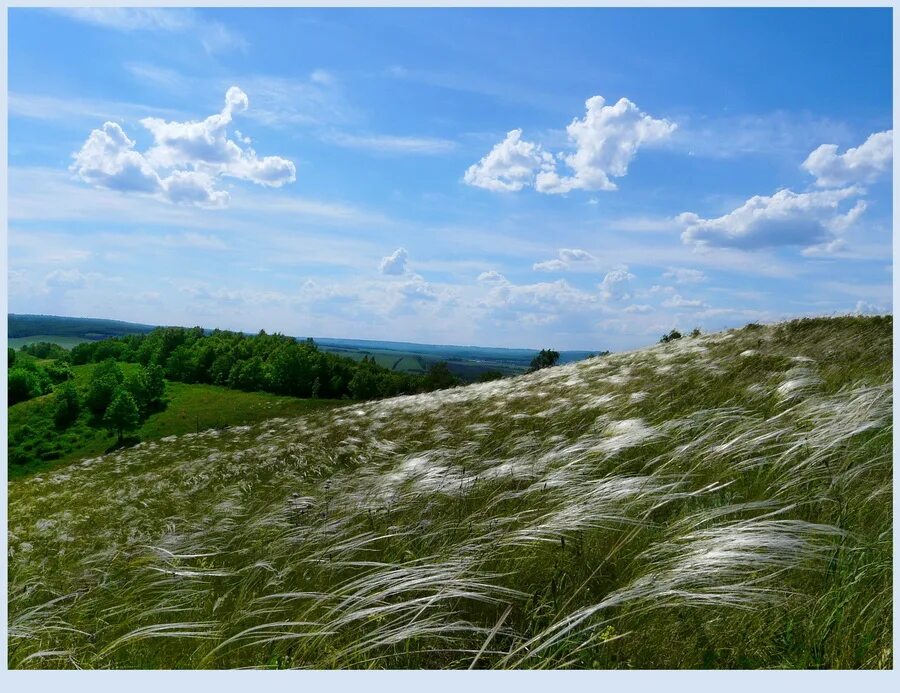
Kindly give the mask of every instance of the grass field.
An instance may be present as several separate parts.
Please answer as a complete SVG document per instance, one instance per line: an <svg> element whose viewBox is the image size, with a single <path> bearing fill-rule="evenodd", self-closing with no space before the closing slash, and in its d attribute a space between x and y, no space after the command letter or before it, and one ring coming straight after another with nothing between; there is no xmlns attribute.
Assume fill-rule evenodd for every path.
<svg viewBox="0 0 900 693"><path fill-rule="evenodd" d="M9 667L16 668L892 668L892 318L836 318L732 330L539 371L530 375L426 394L364 403L152 442L9 483Z"/></svg>
<svg viewBox="0 0 900 693"><path fill-rule="evenodd" d="M8 346L17 350L25 345L42 342L46 342L56 344L66 349L70 349L73 347L90 340L80 337L75 336L53 335L34 335L34 336L7 338Z"/></svg>
<svg viewBox="0 0 900 693"><path fill-rule="evenodd" d="M343 403L330 400L307 400L264 393L244 392L216 386L167 382L167 406L164 410L150 415L134 435L142 441L158 440L164 437L209 429L250 424L274 417L296 416ZM89 416L85 411L77 422L64 431L57 431L53 424L52 416L55 394L51 393L8 408L9 446L16 442L27 425L37 459L28 465L9 464L8 469L9 479L19 478L82 459L102 454L114 445L116 437L103 428L89 424ZM82 391L86 390L96 363L73 367L75 385ZM119 367L126 375L138 368L137 364L120 363Z"/></svg>

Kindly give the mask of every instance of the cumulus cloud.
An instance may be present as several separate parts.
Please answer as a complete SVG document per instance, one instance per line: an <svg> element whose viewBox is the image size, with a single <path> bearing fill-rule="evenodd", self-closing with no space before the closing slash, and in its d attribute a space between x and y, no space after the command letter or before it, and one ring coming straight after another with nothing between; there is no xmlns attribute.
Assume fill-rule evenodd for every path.
<svg viewBox="0 0 900 693"><path fill-rule="evenodd" d="M604 300L611 301L623 301L628 300L631 296L631 289L630 282L636 278L629 270L628 265L620 265L615 267L606 274L599 285L600 293Z"/></svg>
<svg viewBox="0 0 900 693"><path fill-rule="evenodd" d="M577 268L575 267L589 267L594 265L599 261L594 255L587 251L580 249L569 249L563 248L558 251L558 258L536 263L532 266L534 271L558 271Z"/></svg>
<svg viewBox="0 0 900 693"><path fill-rule="evenodd" d="M613 105L607 106L602 96L593 96L585 102L586 113L583 119L574 119L567 127L568 140L574 151L560 154L555 158L539 145L521 139L522 129L511 130L504 141L494 146L490 153L467 170L464 179L466 183L495 191L518 191L531 184L539 192L549 194L566 193L576 189L591 191L617 189L611 178L624 177L639 148L669 137L677 126L668 120L654 118L641 111L628 98L622 98ZM556 169L558 161L572 170L572 175L560 175Z"/></svg>
<svg viewBox="0 0 900 693"><path fill-rule="evenodd" d="M535 188L541 193L566 193L575 189L590 190L616 190L617 186L610 178L625 176L631 163L640 147L668 138L678 126L667 120L654 118L643 112L628 98L620 98L613 106L606 106L603 96L595 96L585 101L586 115L582 120L575 119L567 128L569 139L576 149L573 153L559 157L574 173L570 176L561 176L555 171L543 171L536 176Z"/></svg>
<svg viewBox="0 0 900 693"><path fill-rule="evenodd" d="M249 105L248 97L241 89L233 86L226 91L224 110L201 121L168 121L158 118L144 118L140 122L153 136L154 144L143 154L136 150L134 143L116 122L107 122L99 129L93 130L81 149L75 154L71 170L86 182L96 186L113 190L148 194L173 203L209 207L222 207L228 203L228 193L216 187L221 177L230 177L270 187L279 187L295 180L296 170L293 162L278 156L259 157L246 138L238 134L238 141L229 138L227 130L235 114L245 111Z"/></svg>
<svg viewBox="0 0 900 693"><path fill-rule="evenodd" d="M380 273L387 275L403 275L406 271L406 263L408 259L408 252L402 247L396 250L390 255L382 258L380 265Z"/></svg>
<svg viewBox="0 0 900 693"><path fill-rule="evenodd" d="M847 212L841 212L841 205L847 200L858 196L862 192L859 188L852 186L847 188L798 194L784 188L771 196L754 196L732 212L716 218L704 219L693 213L683 213L677 217L684 228L681 237L684 243L702 246L739 248L744 250L781 246L815 246L832 242L838 234L857 221L865 206L861 201Z"/></svg>
<svg viewBox="0 0 900 693"><path fill-rule="evenodd" d="M690 284L702 282L706 280L706 276L701 270L685 268L677 268L673 267L668 269L662 276L666 278L674 280L677 284Z"/></svg>
<svg viewBox="0 0 900 693"><path fill-rule="evenodd" d="M872 182L892 169L892 130L870 134L862 145L849 149L843 154L838 154L838 146L834 144L823 144L809 154L801 167L816 178L816 185L823 187L838 187L861 183Z"/></svg>
<svg viewBox="0 0 900 693"><path fill-rule="evenodd" d="M490 270L481 273L477 278L478 282L489 283L503 283L507 282L506 277L500 273L494 270Z"/></svg>
<svg viewBox="0 0 900 693"><path fill-rule="evenodd" d="M431 285L420 276L414 275L410 280L401 284L398 289L401 296L406 299L412 301L432 302L439 300L439 294Z"/></svg>
<svg viewBox="0 0 900 693"><path fill-rule="evenodd" d="M517 192L527 185L532 185L537 171L553 168L553 157L543 150L541 146L521 139L522 129L516 129L509 132L503 142L494 146L490 152L477 163L469 167L464 175L464 180L467 184L497 192Z"/></svg>

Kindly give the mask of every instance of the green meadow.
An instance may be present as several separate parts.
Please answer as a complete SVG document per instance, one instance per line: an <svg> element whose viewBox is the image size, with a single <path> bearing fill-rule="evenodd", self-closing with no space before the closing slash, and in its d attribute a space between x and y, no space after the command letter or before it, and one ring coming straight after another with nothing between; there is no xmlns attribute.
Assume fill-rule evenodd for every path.
<svg viewBox="0 0 900 693"><path fill-rule="evenodd" d="M141 444L102 455L100 440L87 458L11 480L9 487L9 667L13 668L599 668L603 669L710 668L892 669L892 317L802 320L682 338L640 350L599 357L502 380L336 407L170 383L168 408L143 424ZM220 417L240 411L244 424L220 429Z"/></svg>

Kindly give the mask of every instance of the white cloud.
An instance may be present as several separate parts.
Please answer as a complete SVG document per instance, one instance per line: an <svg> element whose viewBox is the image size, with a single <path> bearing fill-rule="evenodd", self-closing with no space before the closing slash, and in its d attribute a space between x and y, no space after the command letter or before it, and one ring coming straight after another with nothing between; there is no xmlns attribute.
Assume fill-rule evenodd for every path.
<svg viewBox="0 0 900 693"><path fill-rule="evenodd" d="M117 123L106 122L100 130L94 129L76 156L72 168L84 181L96 186L114 189L150 193L159 193L163 187L162 182L157 172L147 161L143 155L134 149L135 142L130 140Z"/></svg>
<svg viewBox="0 0 900 693"><path fill-rule="evenodd" d="M628 266L624 265L620 265L615 267L606 274L599 285L600 293L604 300L623 301L628 300L631 296L631 292L630 281L636 278L629 270Z"/></svg>
<svg viewBox="0 0 900 693"><path fill-rule="evenodd" d="M693 213L683 213L677 218L685 229L681 235L683 242L699 246L732 247L746 250L780 246L813 246L829 242L858 219L865 207L858 204L846 213L841 213L839 208L842 202L862 193L856 186L841 189L798 194L784 188L771 196L754 196L732 212L716 218L704 219Z"/></svg>
<svg viewBox="0 0 900 693"><path fill-rule="evenodd" d="M326 141L343 147L388 154L416 154L427 155L442 154L453 150L456 146L455 142L445 139L425 137L383 135L358 135L336 132L325 137Z"/></svg>
<svg viewBox="0 0 900 693"><path fill-rule="evenodd" d="M573 153L559 157L575 174L571 176L561 176L554 170L544 170L537 174L535 184L537 191L547 193L566 193L574 189L591 190L616 190L616 185L610 178L625 176L631 163L640 147L665 139L673 133L677 126L668 120L654 118L640 111L636 105L627 98L622 98L612 106L606 106L602 96L594 96L586 101L586 116L581 120L575 119L567 128L569 139L576 149Z"/></svg>
<svg viewBox="0 0 900 693"><path fill-rule="evenodd" d="M495 283L484 300L485 305L497 308L521 308L538 309L542 311L552 310L562 307L574 307L587 305L596 302L596 297L575 287L562 279L551 283L546 282L524 285L514 285L507 281Z"/></svg>
<svg viewBox="0 0 900 693"><path fill-rule="evenodd" d="M516 129L507 133L505 140L494 146L490 152L477 163L469 167L464 175L464 180L467 184L498 192L517 192L527 185L532 185L538 170L549 170L553 164L552 156L543 150L541 146L521 139L522 129Z"/></svg>
<svg viewBox="0 0 900 693"><path fill-rule="evenodd" d="M532 267L534 271L544 271L548 272L557 271L562 271L568 269L569 265L565 262L559 259L555 259L534 263Z"/></svg>
<svg viewBox="0 0 900 693"><path fill-rule="evenodd" d="M408 252L402 247L396 250L390 255L382 258L380 265L380 273L387 275L403 275L406 271L406 263L408 259Z"/></svg>
<svg viewBox="0 0 900 693"><path fill-rule="evenodd" d="M71 270L56 270L46 275L44 280L44 284L47 289L62 289L83 288L86 284L88 277L75 268Z"/></svg>
<svg viewBox="0 0 900 693"><path fill-rule="evenodd" d="M648 313L653 310L652 306L644 304L634 304L628 306L623 309L623 312L630 314L643 313Z"/></svg>
<svg viewBox="0 0 900 693"><path fill-rule="evenodd" d="M706 281L706 276L701 270L686 268L678 268L674 267L668 269L661 277L671 279L680 284L689 284L698 283Z"/></svg>
<svg viewBox="0 0 900 693"><path fill-rule="evenodd" d="M872 182L884 174L890 172L892 164L892 130L870 134L863 144L858 147L849 149L843 154L838 154L838 146L833 144L823 144L809 154L801 167L816 178L816 185L823 187L837 187L860 183Z"/></svg>
<svg viewBox="0 0 900 693"><path fill-rule="evenodd" d="M656 119L640 111L635 104L626 98L622 98L612 106L606 106L603 96L593 96L585 102L586 114L583 119L574 119L566 128L573 152L560 154L555 158L543 149L542 145L522 140L522 129L509 131L505 140L497 145L479 162L469 167L464 176L465 183L494 191L514 192L532 184L538 192L550 194L566 193L576 189L591 191L617 189L611 178L624 177L640 147L666 139L678 127L666 119ZM562 176L556 171L557 160L573 170L572 176Z"/></svg>
<svg viewBox="0 0 900 693"><path fill-rule="evenodd" d="M508 281L504 275L494 270L490 270L481 273L477 278L478 282L491 283L507 283Z"/></svg>
<svg viewBox="0 0 900 693"><path fill-rule="evenodd" d="M330 85L335 82L335 78L333 74L323 69L315 69L310 75L310 81L325 85Z"/></svg>
<svg viewBox="0 0 900 693"><path fill-rule="evenodd" d="M246 110L249 104L246 94L236 86L227 90L223 111L200 121L168 121L158 118L144 118L139 122L153 134L154 144L144 153L137 152L135 144L116 122L106 122L101 129L93 131L74 158L72 169L86 182L98 187L125 192L146 193L177 204L190 204L202 207L222 207L228 202L228 193L216 188L219 177L231 177L270 187L278 187L295 180L296 170L292 161L276 156L259 157L249 145L243 147L228 137L227 128L235 114Z"/></svg>
<svg viewBox="0 0 900 693"><path fill-rule="evenodd" d="M533 264L533 270L538 271L559 271L578 268L576 267L587 268L593 267L599 260L589 252L581 249L571 249L563 248L558 251L558 258L540 262Z"/></svg>
<svg viewBox="0 0 900 693"><path fill-rule="evenodd" d="M871 315L886 314L891 312L885 305L874 304L861 300L857 302L852 314L861 315Z"/></svg>
<svg viewBox="0 0 900 693"><path fill-rule="evenodd" d="M53 11L80 22L122 32L147 31L174 33L189 33L198 40L208 53L214 53L236 48L242 50L246 49L248 43L241 35L217 21L206 21L198 11L187 9L138 8L134 7L103 7L95 8L82 7L78 8L54 8Z"/></svg>
<svg viewBox="0 0 900 693"><path fill-rule="evenodd" d="M403 283L399 286L400 295L404 298L411 301L420 301L431 302L439 300L439 294L431 285L420 276L414 275L410 280Z"/></svg>
<svg viewBox="0 0 900 693"><path fill-rule="evenodd" d="M680 294L675 294L661 303L661 306L667 308L696 308L709 307L700 300L690 299L683 298Z"/></svg>

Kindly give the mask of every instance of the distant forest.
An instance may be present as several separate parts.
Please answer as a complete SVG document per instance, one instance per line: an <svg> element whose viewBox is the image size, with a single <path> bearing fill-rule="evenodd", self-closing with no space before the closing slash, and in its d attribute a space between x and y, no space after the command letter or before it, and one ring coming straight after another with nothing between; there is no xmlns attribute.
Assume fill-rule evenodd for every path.
<svg viewBox="0 0 900 693"><path fill-rule="evenodd" d="M132 334L76 345L68 354L72 365L103 362L109 359L162 367L167 379L185 383L203 383L250 391L264 391L297 397L364 400L431 391L459 385L460 381L443 362L433 363L425 375L391 371L366 357L360 361L321 351L312 339L300 342L291 337L261 331L253 337L239 332L216 330L207 333L201 328L176 328L166 327L144 334ZM489 380L502 375L491 371L482 374L480 380Z"/></svg>

